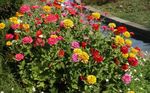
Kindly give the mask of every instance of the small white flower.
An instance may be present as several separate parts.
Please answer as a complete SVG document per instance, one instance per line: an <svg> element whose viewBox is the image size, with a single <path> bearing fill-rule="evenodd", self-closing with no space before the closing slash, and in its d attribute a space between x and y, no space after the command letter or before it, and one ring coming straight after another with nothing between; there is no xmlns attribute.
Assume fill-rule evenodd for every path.
<svg viewBox="0 0 150 93"><path fill-rule="evenodd" d="M138 78L133 79L136 81L137 81L141 80Z"/></svg>
<svg viewBox="0 0 150 93"><path fill-rule="evenodd" d="M21 31L17 30L13 31L16 33L21 33Z"/></svg>
<svg viewBox="0 0 150 93"><path fill-rule="evenodd" d="M40 39L41 38L45 37L43 35L39 35Z"/></svg>
<svg viewBox="0 0 150 93"><path fill-rule="evenodd" d="M4 91L1 91L0 93L4 93Z"/></svg>
<svg viewBox="0 0 150 93"><path fill-rule="evenodd" d="M130 88L128 88L128 91L130 91Z"/></svg>
<svg viewBox="0 0 150 93"><path fill-rule="evenodd" d="M45 93L43 91L40 93Z"/></svg>
<svg viewBox="0 0 150 93"><path fill-rule="evenodd" d="M122 90L119 90L119 92L122 92Z"/></svg>
<svg viewBox="0 0 150 93"><path fill-rule="evenodd" d="M34 93L36 91L35 87L33 87L32 90Z"/></svg>
<svg viewBox="0 0 150 93"><path fill-rule="evenodd" d="M106 79L106 82L109 82L109 79Z"/></svg>
<svg viewBox="0 0 150 93"><path fill-rule="evenodd" d="M14 91L14 88L11 88L12 91Z"/></svg>
<svg viewBox="0 0 150 93"><path fill-rule="evenodd" d="M140 78L141 77L144 75L140 74Z"/></svg>

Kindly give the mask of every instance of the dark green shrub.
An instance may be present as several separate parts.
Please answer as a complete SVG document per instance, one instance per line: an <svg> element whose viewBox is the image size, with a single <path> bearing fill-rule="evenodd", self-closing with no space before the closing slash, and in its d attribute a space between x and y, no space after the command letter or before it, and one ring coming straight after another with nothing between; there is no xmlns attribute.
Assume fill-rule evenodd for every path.
<svg viewBox="0 0 150 93"><path fill-rule="evenodd" d="M8 18L13 15L14 15L17 10L18 10L20 6L23 2L23 0L0 0L0 12L1 16L0 14L0 19L4 19Z"/></svg>

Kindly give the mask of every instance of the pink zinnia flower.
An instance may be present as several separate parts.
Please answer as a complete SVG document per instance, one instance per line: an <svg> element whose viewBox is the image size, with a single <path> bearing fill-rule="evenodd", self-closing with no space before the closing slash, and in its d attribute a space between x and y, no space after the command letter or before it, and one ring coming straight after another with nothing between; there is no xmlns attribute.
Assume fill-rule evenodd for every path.
<svg viewBox="0 0 150 93"><path fill-rule="evenodd" d="M53 45L57 44L58 41L57 38L49 38L48 40L48 44L51 45Z"/></svg>
<svg viewBox="0 0 150 93"><path fill-rule="evenodd" d="M122 76L122 80L125 84L129 84L131 81L131 76L129 74L125 74Z"/></svg>
<svg viewBox="0 0 150 93"><path fill-rule="evenodd" d="M79 48L80 47L79 42L73 41L71 44L71 48L75 49L73 48Z"/></svg>
<svg viewBox="0 0 150 93"><path fill-rule="evenodd" d="M60 27L64 27L64 22L62 20L60 23Z"/></svg>
<svg viewBox="0 0 150 93"><path fill-rule="evenodd" d="M109 28L106 26L102 26L103 31L104 30L107 30Z"/></svg>
<svg viewBox="0 0 150 93"><path fill-rule="evenodd" d="M30 8L35 9L39 8L39 6L38 5L34 5Z"/></svg>
<svg viewBox="0 0 150 93"><path fill-rule="evenodd" d="M23 38L22 41L23 44L31 44L33 41L32 37L28 36L27 36Z"/></svg>
<svg viewBox="0 0 150 93"><path fill-rule="evenodd" d="M23 13L31 12L30 11L30 6L28 5L22 5L20 8L20 12Z"/></svg>
<svg viewBox="0 0 150 93"><path fill-rule="evenodd" d="M78 62L79 60L78 59L78 55L77 54L73 54L72 57L72 61L74 62Z"/></svg>
<svg viewBox="0 0 150 93"><path fill-rule="evenodd" d="M12 34L6 34L5 37L6 40L10 40L13 39L14 35Z"/></svg>
<svg viewBox="0 0 150 93"><path fill-rule="evenodd" d="M14 31L15 30L19 28L21 26L18 24L12 24L11 27Z"/></svg>
<svg viewBox="0 0 150 93"><path fill-rule="evenodd" d="M15 59L16 61L20 61L24 59L24 55L21 53L15 55Z"/></svg>
<svg viewBox="0 0 150 93"><path fill-rule="evenodd" d="M52 14L48 15L45 19L45 22L48 23L52 23L56 22L59 18L59 16L57 15Z"/></svg>

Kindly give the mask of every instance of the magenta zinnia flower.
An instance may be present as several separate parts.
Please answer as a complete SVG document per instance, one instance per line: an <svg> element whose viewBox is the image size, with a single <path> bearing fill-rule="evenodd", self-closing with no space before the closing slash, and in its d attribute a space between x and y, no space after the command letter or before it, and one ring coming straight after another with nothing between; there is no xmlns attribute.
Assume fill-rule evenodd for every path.
<svg viewBox="0 0 150 93"><path fill-rule="evenodd" d="M78 62L79 60L78 59L78 55L77 54L73 54L72 57L72 61L74 62Z"/></svg>
<svg viewBox="0 0 150 93"><path fill-rule="evenodd" d="M129 74L125 74L122 76L122 80L125 84L129 84L131 81L131 76Z"/></svg>
<svg viewBox="0 0 150 93"><path fill-rule="evenodd" d="M73 48L79 48L80 47L79 42L75 41L74 40L71 44L71 48L75 49Z"/></svg>

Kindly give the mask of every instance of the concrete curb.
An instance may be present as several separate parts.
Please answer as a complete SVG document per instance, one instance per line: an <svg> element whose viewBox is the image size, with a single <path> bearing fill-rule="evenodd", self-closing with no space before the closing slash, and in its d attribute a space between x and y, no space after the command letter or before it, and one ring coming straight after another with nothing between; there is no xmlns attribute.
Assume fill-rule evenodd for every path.
<svg viewBox="0 0 150 93"><path fill-rule="evenodd" d="M128 29L130 31L134 32L136 36L136 39L142 40L142 41L150 43L150 28L147 28L142 25L132 22L131 22L127 20L122 19L111 15L106 15L101 11L90 6L85 6L85 8L89 10L91 12L97 12L101 13L102 17L106 19L106 22L114 22L118 25L125 25ZM76 3L81 4L80 0L75 0Z"/></svg>

